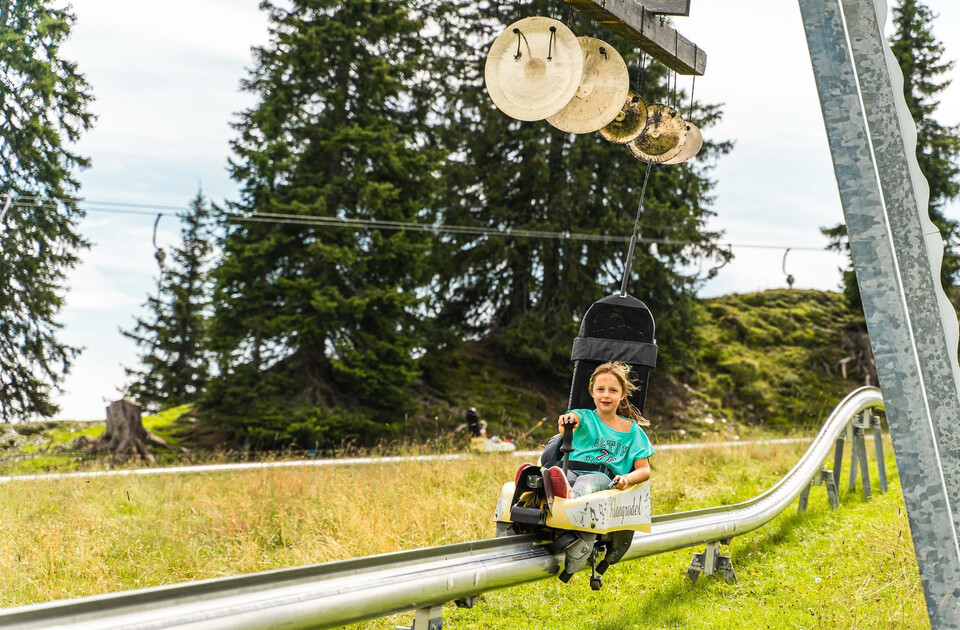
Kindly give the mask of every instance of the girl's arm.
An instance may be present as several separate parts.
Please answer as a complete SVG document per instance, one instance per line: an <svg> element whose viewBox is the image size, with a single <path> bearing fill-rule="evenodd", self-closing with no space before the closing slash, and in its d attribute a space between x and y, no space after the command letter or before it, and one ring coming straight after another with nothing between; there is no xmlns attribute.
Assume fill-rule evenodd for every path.
<svg viewBox="0 0 960 630"><path fill-rule="evenodd" d="M579 416L575 412L571 412L566 414L559 416L558 421L558 430L562 434L564 425L569 424L574 424L574 430L579 427L580 420Z"/></svg>
<svg viewBox="0 0 960 630"><path fill-rule="evenodd" d="M650 468L648 458L634 461L634 469L629 473L625 475L618 475L614 477L613 482L618 489L622 489L629 485L637 484L646 481L650 478Z"/></svg>

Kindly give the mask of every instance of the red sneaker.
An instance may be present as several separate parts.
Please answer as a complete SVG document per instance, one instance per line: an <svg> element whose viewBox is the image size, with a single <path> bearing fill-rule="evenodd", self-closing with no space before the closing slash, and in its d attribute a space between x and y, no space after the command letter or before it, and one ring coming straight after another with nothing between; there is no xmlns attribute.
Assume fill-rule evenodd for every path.
<svg viewBox="0 0 960 630"><path fill-rule="evenodd" d="M519 468L515 476L515 485L520 483L519 482L522 474L526 469L531 467L533 465L529 463L523 463Z"/></svg>
<svg viewBox="0 0 960 630"><path fill-rule="evenodd" d="M547 485L548 493L558 498L576 498L561 468L554 466L546 470L544 475L545 487Z"/></svg>

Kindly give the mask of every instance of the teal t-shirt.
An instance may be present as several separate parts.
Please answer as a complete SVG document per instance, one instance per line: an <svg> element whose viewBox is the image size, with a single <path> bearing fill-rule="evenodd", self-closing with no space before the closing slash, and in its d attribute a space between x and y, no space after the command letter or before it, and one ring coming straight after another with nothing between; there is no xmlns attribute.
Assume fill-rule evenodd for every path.
<svg viewBox="0 0 960 630"><path fill-rule="evenodd" d="M571 459L584 462L605 464L617 474L624 475L633 470L635 461L649 457L655 452L643 430L633 421L630 430L626 432L617 431L607 426L599 417L595 410L579 409L566 412L576 413L580 419L580 424L573 434Z"/></svg>

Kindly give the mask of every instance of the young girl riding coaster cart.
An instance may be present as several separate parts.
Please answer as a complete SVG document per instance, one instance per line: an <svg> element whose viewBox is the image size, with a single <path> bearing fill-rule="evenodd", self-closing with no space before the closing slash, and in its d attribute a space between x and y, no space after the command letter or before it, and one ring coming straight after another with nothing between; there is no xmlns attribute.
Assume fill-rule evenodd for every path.
<svg viewBox="0 0 960 630"><path fill-rule="evenodd" d="M541 457L541 466L521 465L514 482L503 485L495 514L498 535L538 532L550 534L553 552L564 551L566 562L559 578L565 582L589 560L592 567L591 587L597 590L602 586L601 576L609 565L619 561L629 548L635 531L650 532L649 457L655 452L641 426L649 424L627 398L636 387L630 380L630 367L624 363L608 362L596 368L589 379L589 390L596 409L572 409L558 418L560 433L549 440Z"/></svg>

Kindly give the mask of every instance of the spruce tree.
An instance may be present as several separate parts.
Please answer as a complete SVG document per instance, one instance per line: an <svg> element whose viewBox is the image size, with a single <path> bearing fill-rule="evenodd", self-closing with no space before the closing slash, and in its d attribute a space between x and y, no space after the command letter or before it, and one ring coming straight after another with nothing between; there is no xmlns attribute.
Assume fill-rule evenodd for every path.
<svg viewBox="0 0 960 630"><path fill-rule="evenodd" d="M960 125L948 126L937 121L939 104L938 95L952 82L944 76L954 67L954 62L943 60L944 49L932 33L934 15L920 0L903 0L893 10L894 32L890 40L891 48L902 70L904 81L904 96L909 110L917 125L918 137L916 154L920 169L930 186L929 217L940 231L945 248L940 280L948 296L956 302L956 288L960 273L960 224L944 215L944 205L960 195L960 168L956 162L960 152ZM852 308L860 311L862 307L859 291L852 265L843 270L843 290ZM820 229L829 239L828 249L849 252L845 224Z"/></svg>
<svg viewBox="0 0 960 630"><path fill-rule="evenodd" d="M75 16L60 4L41 0L0 1L0 226L0 422L54 415L59 409L52 400L79 349L61 342L56 336L61 326L57 319L64 300L63 280L78 261L78 251L87 246L76 227L82 216L71 197L79 187L74 172L89 165L87 159L74 152L70 147L92 123L90 88L74 63L60 57L60 45L69 35Z"/></svg>
<svg viewBox="0 0 960 630"><path fill-rule="evenodd" d="M465 2L458 22L449 24L447 31L461 33L461 44L446 62L457 69L450 73L459 78L448 104L446 139L451 157L446 169L441 210L444 223L474 225L502 230L525 229L630 237L647 164L634 159L625 146L612 144L596 134L575 135L562 132L543 122L517 122L497 110L483 86L484 59L492 39L515 20L528 15L549 15L570 23L574 32L607 40L625 57L635 88L648 103L675 103L683 115L705 130L721 117L716 106L697 105L691 114L687 93L673 91L671 70L648 59L641 77L638 55L630 45L576 11L557 13L557 4L539 0L531 3L489 4ZM511 361L546 377L568 378L570 345L584 311L597 299L619 290L627 243L455 235L445 238L443 249L436 249L435 310L442 330L484 340ZM663 363L679 364L697 350L695 292L700 279L688 270L699 260L728 256L715 245L719 235L706 229L713 183L707 176L714 159L729 149L729 143L707 143L698 159L683 165L653 167L640 224L642 237L681 241L677 244L638 245L627 290L648 304L658 321L658 338L664 346Z"/></svg>
<svg viewBox="0 0 960 630"><path fill-rule="evenodd" d="M255 65L243 86L259 100L236 125L232 174L242 187L242 197L232 207L252 220L231 223L223 243L223 258L216 272L216 307L211 334L221 367L204 400L204 419L237 439L261 446L294 441L303 446L359 437L368 440L384 434L413 404L408 388L418 373L415 356L420 343L417 321L428 236L368 227L323 227L283 223L261 215L279 213L305 219L315 216L368 220L431 221L431 199L436 186L437 152L431 147L428 113L432 97L419 70L430 42L422 9L431 10L431 1L399 3L353 0L295 0L289 4L262 3L270 19L270 42L255 50Z"/></svg>
<svg viewBox="0 0 960 630"><path fill-rule="evenodd" d="M211 206L199 191L187 210L179 215L182 224L180 244L172 250L167 266L161 265L157 297L149 296L145 306L149 315L137 319L134 329L120 332L135 341L140 352L138 368L126 368L126 375L132 379L124 392L147 409L154 411L197 401L207 380L211 361L205 340L210 304L209 270L213 245Z"/></svg>

